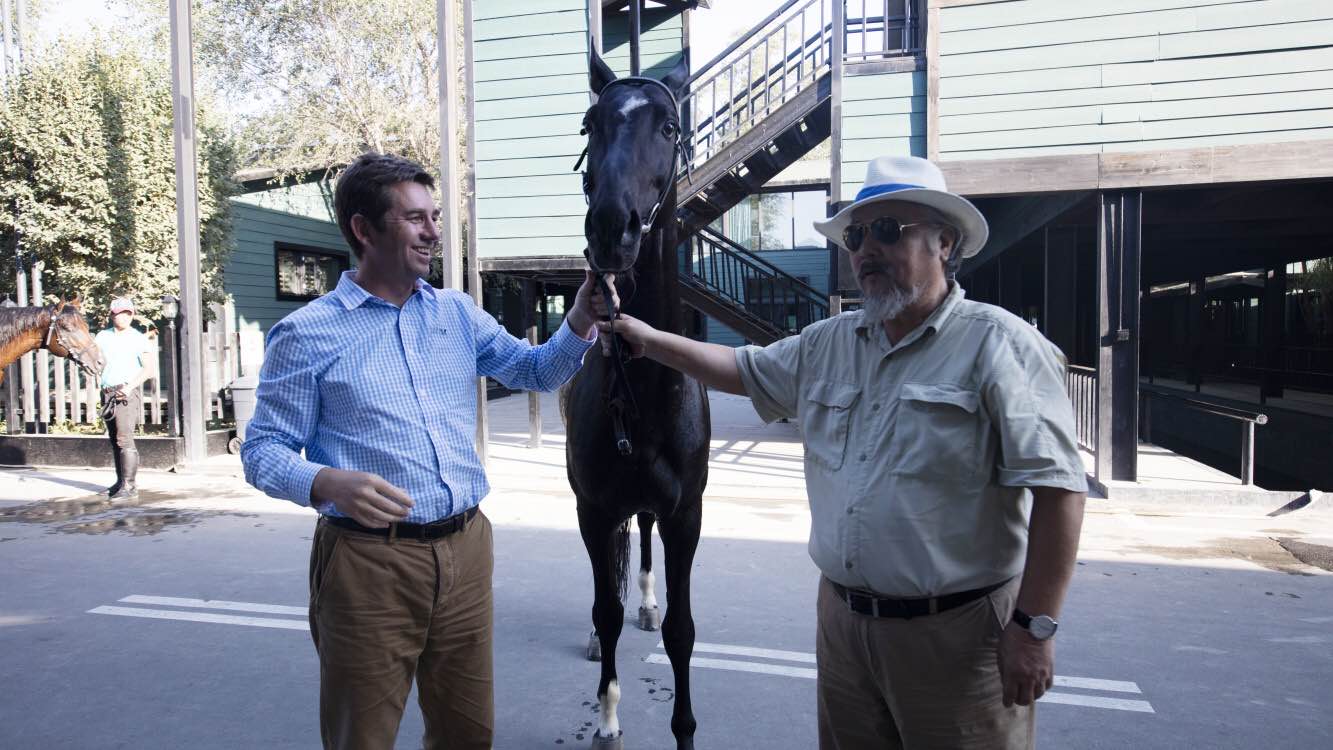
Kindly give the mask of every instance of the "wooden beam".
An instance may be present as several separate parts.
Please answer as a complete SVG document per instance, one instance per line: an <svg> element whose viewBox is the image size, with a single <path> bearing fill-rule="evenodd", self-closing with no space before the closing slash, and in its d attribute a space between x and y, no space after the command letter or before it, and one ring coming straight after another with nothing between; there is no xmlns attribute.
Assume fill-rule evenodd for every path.
<svg viewBox="0 0 1333 750"><path fill-rule="evenodd" d="M483 306L480 251L476 228L477 224L475 129L475 98L476 94L474 48L473 0L464 0L463 30L464 34L464 83L466 102L465 126L466 158L465 171L467 203L466 215L468 244L467 271L469 292L478 308ZM486 378L481 377L476 380L476 398L477 402L475 448L481 465L485 468L488 462L489 421Z"/></svg>
<svg viewBox="0 0 1333 750"><path fill-rule="evenodd" d="M456 0L437 0L438 107L440 142L440 200L443 216L440 241L440 250L442 261L442 288L462 290L464 286L463 267L462 227L465 222L466 207L461 193L460 166L462 162L462 146L459 139L459 93L457 89L459 78L459 65L456 35L459 26L458 9Z"/></svg>
<svg viewBox="0 0 1333 750"><path fill-rule="evenodd" d="M1089 190L1207 184L1230 184L1250 182L1333 178L1333 139L1281 143L1216 146L1192 149L1028 157L982 160L950 160L939 163L952 190L970 196L1005 195L1072 190Z"/></svg>
<svg viewBox="0 0 1333 750"><path fill-rule="evenodd" d="M930 0L927 11L925 55L926 69L926 136L927 158L935 162L939 161L939 144L940 138L939 115L940 85L940 0Z"/></svg>

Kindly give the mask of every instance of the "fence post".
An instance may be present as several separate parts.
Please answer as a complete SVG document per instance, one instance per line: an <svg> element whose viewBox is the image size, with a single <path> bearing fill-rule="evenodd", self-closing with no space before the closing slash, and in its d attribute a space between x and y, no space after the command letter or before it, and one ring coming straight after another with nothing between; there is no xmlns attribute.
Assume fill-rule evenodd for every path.
<svg viewBox="0 0 1333 750"><path fill-rule="evenodd" d="M18 376L18 368L15 364L11 364L6 368L4 384L6 395L5 407L6 431L10 434L18 434L21 430L21 425L18 418ZM12 299L7 296L0 304L0 307L14 307L18 305Z"/></svg>
<svg viewBox="0 0 1333 750"><path fill-rule="evenodd" d="M1254 452L1255 421L1245 420L1242 438L1241 463L1241 480L1243 485L1249 486L1254 484L1253 470Z"/></svg>
<svg viewBox="0 0 1333 750"><path fill-rule="evenodd" d="M50 354L45 348L40 348L36 353L35 359L34 394L36 401L36 422L35 431L40 434L47 433L50 420ZM44 261L39 260L33 263L31 270L31 304L37 307L43 307L43 298L42 273L44 269Z"/></svg>

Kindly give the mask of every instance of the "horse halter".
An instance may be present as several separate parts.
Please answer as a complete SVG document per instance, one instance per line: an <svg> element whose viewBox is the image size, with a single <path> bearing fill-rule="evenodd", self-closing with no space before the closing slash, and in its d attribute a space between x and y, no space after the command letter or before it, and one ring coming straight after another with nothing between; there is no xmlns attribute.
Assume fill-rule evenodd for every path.
<svg viewBox="0 0 1333 750"><path fill-rule="evenodd" d="M63 331L58 327L58 320L61 313L59 309L53 308L50 312L51 320L41 348L50 350L53 341L64 347L72 359L77 362L82 363L90 347L75 348L67 342Z"/></svg>
<svg viewBox="0 0 1333 750"><path fill-rule="evenodd" d="M662 190L649 213L646 221L641 223L641 235L647 235L655 222L656 217L668 194L674 185L682 146L682 130L678 124L673 144L672 164ZM667 85L656 79L639 76L630 76L610 81L598 94L599 102L609 89L617 85L654 86L661 89L672 103L673 110L679 119L680 105L678 99ZM592 178L587 170L582 170L582 185L585 201L589 203L593 186ZM585 146L572 171L580 171L590 150ZM586 119L579 135L589 136ZM594 264L592 270L601 272ZM589 256L590 266L592 262Z"/></svg>

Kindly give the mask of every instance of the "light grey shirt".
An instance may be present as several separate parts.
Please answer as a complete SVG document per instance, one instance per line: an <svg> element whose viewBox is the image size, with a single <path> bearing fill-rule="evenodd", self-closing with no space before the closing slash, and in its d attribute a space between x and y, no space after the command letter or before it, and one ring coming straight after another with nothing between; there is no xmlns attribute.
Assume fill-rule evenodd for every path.
<svg viewBox="0 0 1333 750"><path fill-rule="evenodd" d="M822 572L837 583L894 597L936 596L998 583L1023 571L1031 487L1053 487L1086 492L1085 470L1077 448L1072 410L1064 385L1064 359L1059 350L1030 325L999 307L965 300L962 288L955 284L941 306L916 329L892 346L881 325L867 325L858 310L810 325L802 333L765 347L747 346L737 350L737 361L746 390L762 419L797 418L805 443L805 475L812 517L809 553Z"/></svg>

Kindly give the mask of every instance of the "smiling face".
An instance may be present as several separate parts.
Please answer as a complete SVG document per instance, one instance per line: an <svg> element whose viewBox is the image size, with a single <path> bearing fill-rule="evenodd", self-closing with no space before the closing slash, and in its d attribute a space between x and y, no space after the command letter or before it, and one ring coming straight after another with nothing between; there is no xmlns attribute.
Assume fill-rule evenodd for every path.
<svg viewBox="0 0 1333 750"><path fill-rule="evenodd" d="M436 207L432 190L417 181L395 183L386 189L391 203L378 225L361 215L353 217L353 228L364 250L361 260L361 268L376 277L410 285L428 275L432 258L437 250L440 237L438 225L440 210Z"/></svg>

